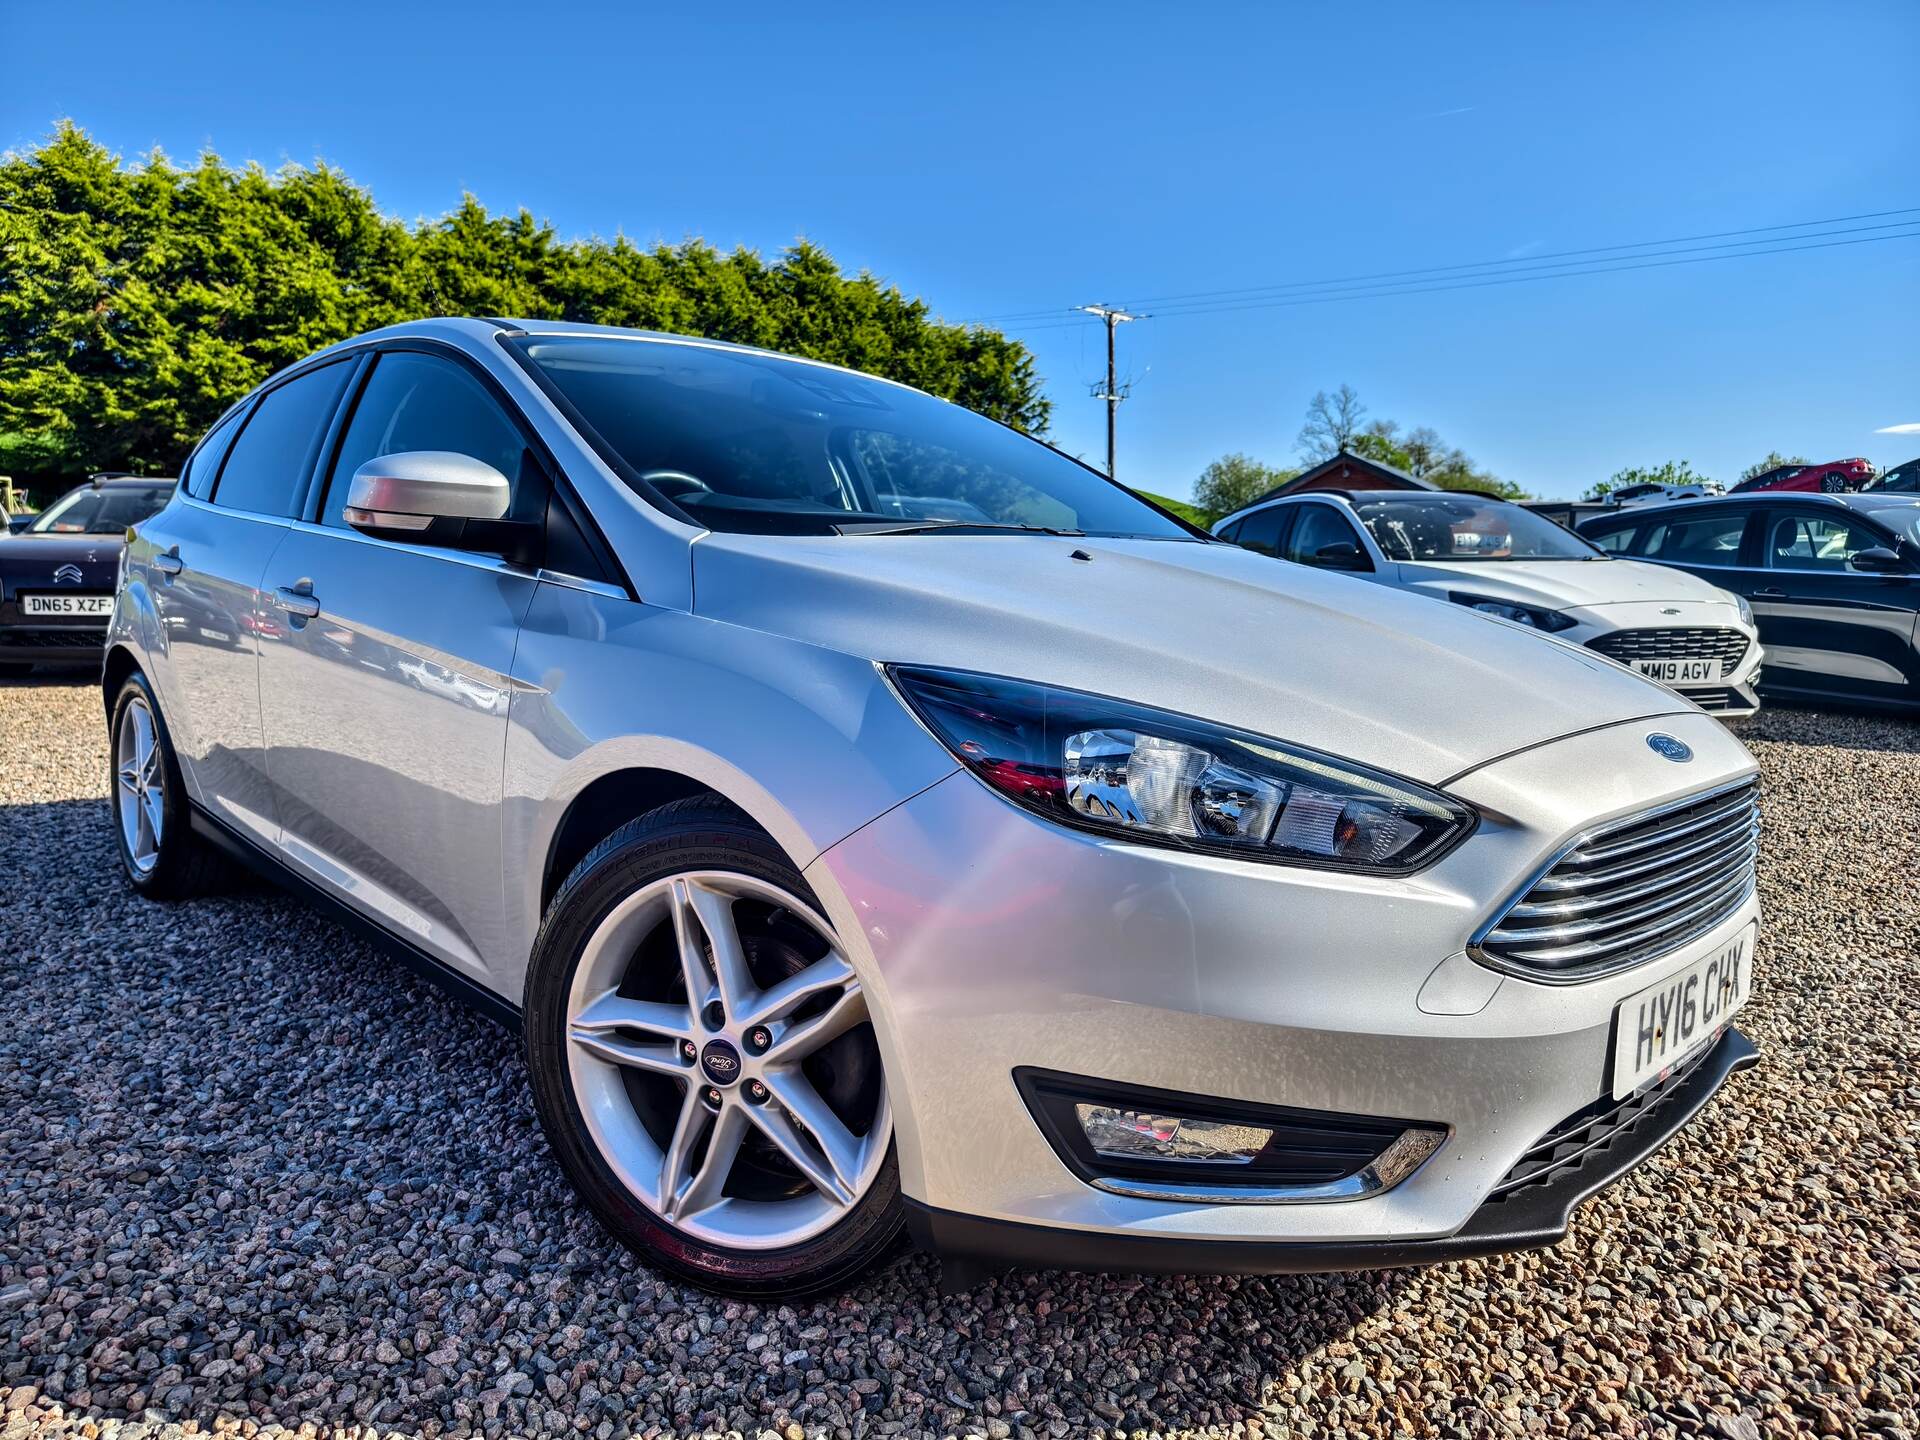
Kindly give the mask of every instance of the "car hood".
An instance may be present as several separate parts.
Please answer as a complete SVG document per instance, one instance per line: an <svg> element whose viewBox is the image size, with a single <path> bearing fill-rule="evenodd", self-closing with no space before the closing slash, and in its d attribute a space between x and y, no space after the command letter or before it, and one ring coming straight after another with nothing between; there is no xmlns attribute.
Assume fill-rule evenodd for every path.
<svg viewBox="0 0 1920 1440"><path fill-rule="evenodd" d="M1607 723L1689 709L1687 702L1587 651L1456 606L1216 544L1013 535L782 537L715 533L693 545L695 611L707 617L882 661L964 669L1059 685L1177 711L1345 756L1431 783L1496 757Z"/></svg>
<svg viewBox="0 0 1920 1440"><path fill-rule="evenodd" d="M11 585L53 582L54 572L68 563L80 568L86 588L112 587L125 538L119 533L103 535L38 535L22 533L0 537L0 574Z"/></svg>
<svg viewBox="0 0 1920 1440"><path fill-rule="evenodd" d="M1452 591L1550 609L1582 609L1616 604L1686 601L1733 605L1729 593L1684 571L1639 561L1612 559L1601 561L1504 561L1449 563L1399 562L1399 581L1408 588L1443 599Z"/></svg>

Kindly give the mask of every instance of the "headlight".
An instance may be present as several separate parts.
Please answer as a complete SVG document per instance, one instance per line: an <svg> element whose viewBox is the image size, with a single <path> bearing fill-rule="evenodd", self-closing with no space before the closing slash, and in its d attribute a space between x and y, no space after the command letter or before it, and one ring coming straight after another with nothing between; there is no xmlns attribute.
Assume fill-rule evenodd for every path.
<svg viewBox="0 0 1920 1440"><path fill-rule="evenodd" d="M1148 843L1314 867L1404 875L1429 864L1472 831L1475 812L1442 793L1350 761L1171 713L1068 690L970 673L891 666L887 672L916 714L970 770L1007 798L1055 822Z"/></svg>
<svg viewBox="0 0 1920 1440"><path fill-rule="evenodd" d="M1746 597L1736 594L1733 596L1738 614L1743 623L1749 626L1755 626L1755 621L1753 611Z"/></svg>
<svg viewBox="0 0 1920 1440"><path fill-rule="evenodd" d="M1494 598L1459 592L1449 592L1448 598L1455 603L1523 625L1551 633L1573 627L1577 622L1562 612L1526 606Z"/></svg>

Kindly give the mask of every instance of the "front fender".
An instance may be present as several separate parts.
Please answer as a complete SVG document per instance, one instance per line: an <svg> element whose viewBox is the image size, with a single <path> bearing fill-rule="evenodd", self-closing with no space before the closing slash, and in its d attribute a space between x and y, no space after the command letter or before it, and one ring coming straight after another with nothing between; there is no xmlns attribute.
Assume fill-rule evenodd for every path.
<svg viewBox="0 0 1920 1440"><path fill-rule="evenodd" d="M692 780L729 800L760 824L802 871L828 847L959 768L950 754L909 715L869 660L668 609L544 583L530 608L515 658L504 781L505 866L511 948L499 977L501 991L516 998L524 989L525 965L541 917L546 861L572 801L596 781L621 771L663 771Z"/></svg>

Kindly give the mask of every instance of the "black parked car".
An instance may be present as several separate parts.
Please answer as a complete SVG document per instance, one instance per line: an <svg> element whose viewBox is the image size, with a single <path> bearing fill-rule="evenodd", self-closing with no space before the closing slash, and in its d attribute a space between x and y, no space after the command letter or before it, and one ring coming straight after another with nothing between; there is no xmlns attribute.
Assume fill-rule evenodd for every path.
<svg viewBox="0 0 1920 1440"><path fill-rule="evenodd" d="M156 512L170 496L174 482L166 478L98 477L66 494L16 532L0 537L0 676L24 675L34 664L91 664L98 667L126 529Z"/></svg>
<svg viewBox="0 0 1920 1440"><path fill-rule="evenodd" d="M1920 494L1877 491L1853 494L1766 492L1641 507L1580 522L1578 532L1611 553L1677 566L1747 598L1753 610L1766 656L1758 687L1766 694L1920 713Z"/></svg>

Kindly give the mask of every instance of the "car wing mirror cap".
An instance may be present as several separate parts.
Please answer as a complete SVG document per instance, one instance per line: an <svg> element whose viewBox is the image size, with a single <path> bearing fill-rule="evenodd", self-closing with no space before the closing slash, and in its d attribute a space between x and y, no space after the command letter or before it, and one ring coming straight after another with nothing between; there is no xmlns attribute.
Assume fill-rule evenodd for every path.
<svg viewBox="0 0 1920 1440"><path fill-rule="evenodd" d="M1910 569L1908 563L1892 549L1876 546L1857 552L1848 562L1854 570L1867 573L1904 573Z"/></svg>
<svg viewBox="0 0 1920 1440"><path fill-rule="evenodd" d="M343 517L352 528L373 534L419 534L433 528L436 521L499 521L507 515L511 500L511 483L494 467L469 455L440 451L406 451L375 457L358 466L351 478Z"/></svg>

